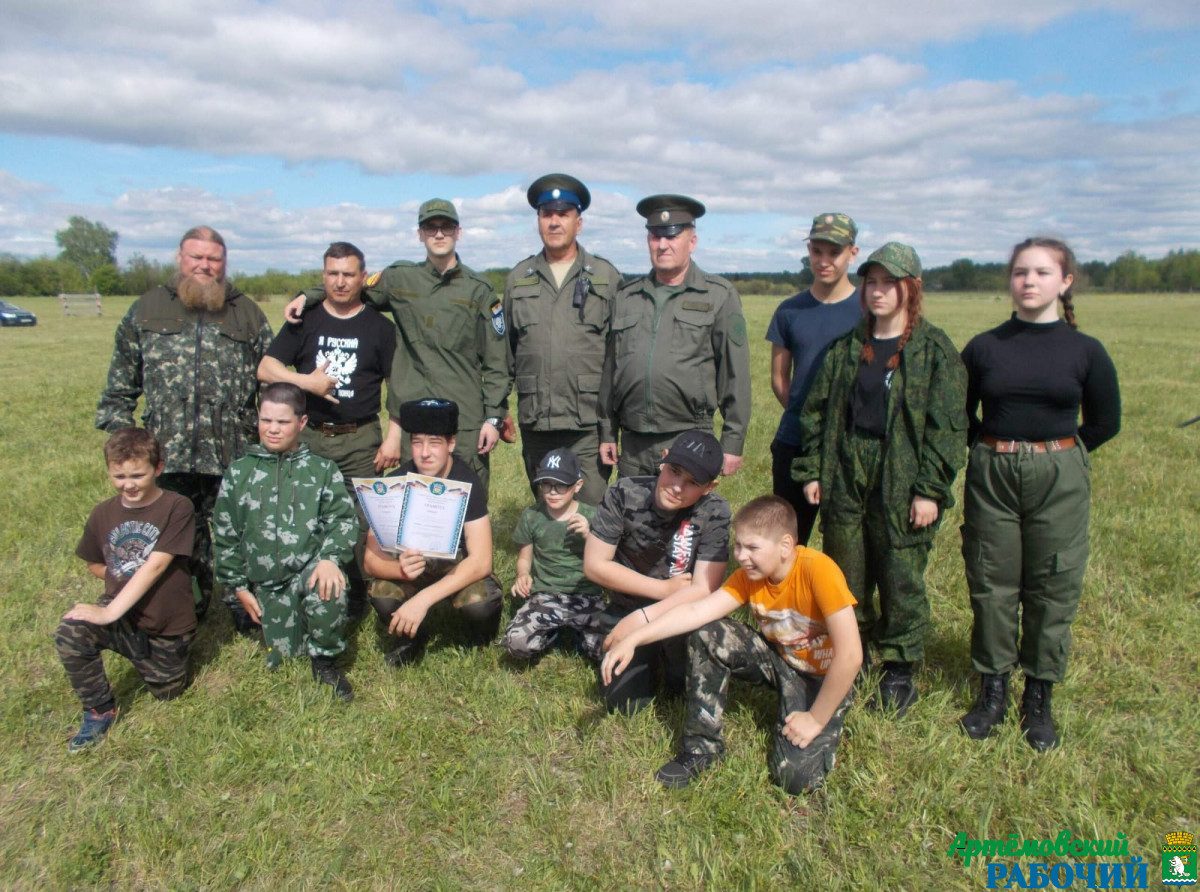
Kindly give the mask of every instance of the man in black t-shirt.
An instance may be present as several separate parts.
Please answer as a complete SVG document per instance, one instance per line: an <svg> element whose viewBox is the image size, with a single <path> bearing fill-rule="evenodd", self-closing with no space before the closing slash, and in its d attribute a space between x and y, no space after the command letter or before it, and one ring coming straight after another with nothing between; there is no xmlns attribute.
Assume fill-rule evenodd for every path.
<svg viewBox="0 0 1200 892"><path fill-rule="evenodd" d="M373 579L370 601L390 634L399 640L384 658L390 665L401 666L419 659L427 637L426 615L433 606L448 599L464 622L470 643L479 647L490 642L498 630L502 605L502 589L492 573L492 532L487 503L487 490L477 473L454 453L459 420L458 404L435 397L401 404L399 422L410 437L413 458L399 467L397 475L413 473L471 484L458 553L453 560L426 558L421 552L409 550L396 554L384 551L372 532L368 537L364 566Z"/></svg>
<svg viewBox="0 0 1200 892"><path fill-rule="evenodd" d="M300 437L312 452L337 464L357 510L351 478L375 476L399 463L401 431L398 421L390 417L386 437L382 435L379 417L383 381L390 376L396 343L396 328L362 300L366 266L362 251L348 242L331 243L324 256L324 301L298 323L285 322L258 366L258 378L262 383L289 382L305 390L308 422ZM360 534L354 567L347 567L351 616L357 618L365 607L365 581L361 570L367 525L359 510Z"/></svg>

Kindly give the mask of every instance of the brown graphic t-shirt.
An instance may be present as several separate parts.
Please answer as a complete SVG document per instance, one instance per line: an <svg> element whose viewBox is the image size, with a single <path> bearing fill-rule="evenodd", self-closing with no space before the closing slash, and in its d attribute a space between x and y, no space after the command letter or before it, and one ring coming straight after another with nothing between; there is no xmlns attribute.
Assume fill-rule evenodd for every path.
<svg viewBox="0 0 1200 892"><path fill-rule="evenodd" d="M187 560L193 550L194 514L190 501L176 493L163 490L161 496L148 506L136 508L125 508L119 495L100 503L92 511L76 549L76 555L89 563L102 563L106 566L104 604L112 600L154 551L176 556L166 570L144 595L125 615L134 626L152 635L179 635L195 630L197 624Z"/></svg>

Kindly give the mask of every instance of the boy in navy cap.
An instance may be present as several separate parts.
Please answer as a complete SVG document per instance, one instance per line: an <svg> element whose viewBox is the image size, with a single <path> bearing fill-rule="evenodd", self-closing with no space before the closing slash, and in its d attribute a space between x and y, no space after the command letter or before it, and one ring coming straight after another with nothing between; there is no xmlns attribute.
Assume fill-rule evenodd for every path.
<svg viewBox="0 0 1200 892"><path fill-rule="evenodd" d="M724 578L729 551L730 509L726 500L713 492L725 461L722 446L710 431L691 430L679 434L664 453L657 477L624 477L609 487L594 516L584 555L584 569L588 578L610 590L610 603L601 620L611 631L604 643L605 649L678 604L698 599L719 588ZM601 686L609 711L634 712L646 706L657 692L659 676L664 674L669 692L682 693L685 665L685 637L675 636L638 649L624 673Z"/></svg>
<svg viewBox="0 0 1200 892"><path fill-rule="evenodd" d="M553 449L541 459L533 479L540 496L539 504L524 509L512 537L519 548L513 596L529 600L516 613L501 642L515 659L532 659L551 647L562 628L575 629L580 650L593 659L599 659L600 644L607 630L598 620L605 606L602 588L587 579L583 571L584 544L596 509L576 499L584 483L579 458L568 448Z"/></svg>

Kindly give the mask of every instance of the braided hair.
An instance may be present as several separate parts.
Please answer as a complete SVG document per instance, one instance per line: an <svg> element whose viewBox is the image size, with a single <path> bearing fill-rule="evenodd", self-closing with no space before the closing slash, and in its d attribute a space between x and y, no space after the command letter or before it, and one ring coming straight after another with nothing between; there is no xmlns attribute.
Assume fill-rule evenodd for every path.
<svg viewBox="0 0 1200 892"><path fill-rule="evenodd" d="M1064 241L1053 237L1037 236L1026 239L1013 248L1008 265L1008 274L1010 278L1017 258L1024 250L1035 247L1044 249L1057 255L1059 264L1063 277L1071 276L1073 282L1058 296L1063 306L1064 319L1073 330L1078 328L1075 316L1073 302L1073 287L1077 274L1076 258L1072 250Z"/></svg>
<svg viewBox="0 0 1200 892"><path fill-rule="evenodd" d="M902 351L911 337L912 332L921 315L923 298L923 284L921 278L912 276L897 279L897 288L900 294L901 306L905 309L907 318L905 329L900 337L896 353L888 361L887 368L894 370L899 367ZM860 357L861 363L870 363L874 360L873 337L876 319L870 312L865 291L860 289L860 303L867 321L867 331Z"/></svg>

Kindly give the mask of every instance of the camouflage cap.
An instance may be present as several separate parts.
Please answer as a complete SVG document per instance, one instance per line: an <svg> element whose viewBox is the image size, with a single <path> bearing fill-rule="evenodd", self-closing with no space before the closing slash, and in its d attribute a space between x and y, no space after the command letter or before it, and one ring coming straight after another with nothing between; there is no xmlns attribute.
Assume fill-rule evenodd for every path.
<svg viewBox="0 0 1200 892"><path fill-rule="evenodd" d="M670 194L648 196L637 203L636 212L647 219L646 228L657 234L672 237L685 227L694 225L695 220L704 215L706 211L705 207L701 202L686 196Z"/></svg>
<svg viewBox="0 0 1200 892"><path fill-rule="evenodd" d="M857 275L862 277L870 265L877 264L883 267L890 273L898 278L904 278L908 277L919 278L923 272L919 257L913 248L898 242L889 242L873 252L857 270Z"/></svg>
<svg viewBox="0 0 1200 892"><path fill-rule="evenodd" d="M447 200L435 198L424 202L419 208L418 217L418 225L430 219L439 218L449 219L456 224L460 223L456 208L453 203Z"/></svg>
<svg viewBox="0 0 1200 892"><path fill-rule="evenodd" d="M813 218L812 224L809 235L809 240L824 241L843 246L853 245L856 240L858 229L851 217L842 213L823 213Z"/></svg>
<svg viewBox="0 0 1200 892"><path fill-rule="evenodd" d="M696 429L682 432L675 438L662 462L673 464L689 473L698 484L706 485L716 479L722 473L724 458L723 451L719 441L710 431Z"/></svg>
<svg viewBox="0 0 1200 892"><path fill-rule="evenodd" d="M566 210L573 208L582 213L590 204L590 194L587 188L580 180L565 174L555 173L541 176L531 184L527 191L527 199L532 208L539 210L544 207L553 210Z"/></svg>

